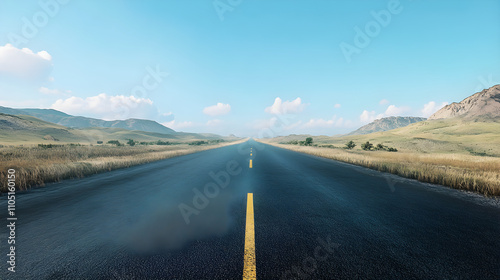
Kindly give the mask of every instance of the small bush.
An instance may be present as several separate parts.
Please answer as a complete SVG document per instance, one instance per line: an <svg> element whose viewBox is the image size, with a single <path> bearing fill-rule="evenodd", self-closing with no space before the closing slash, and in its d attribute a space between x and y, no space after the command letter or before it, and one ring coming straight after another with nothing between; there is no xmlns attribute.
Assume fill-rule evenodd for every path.
<svg viewBox="0 0 500 280"><path fill-rule="evenodd" d="M135 142L133 139L129 139L127 143L129 146L135 146L136 143Z"/></svg>
<svg viewBox="0 0 500 280"><path fill-rule="evenodd" d="M118 146L122 146L124 145L117 140L110 140L106 143L111 144Z"/></svg>
<svg viewBox="0 0 500 280"><path fill-rule="evenodd" d="M208 144L208 142L204 141L194 141L188 144L191 145L201 145Z"/></svg>
<svg viewBox="0 0 500 280"><path fill-rule="evenodd" d="M350 141L349 142L345 144L347 150L348 149L353 149L356 145L352 140Z"/></svg>
<svg viewBox="0 0 500 280"><path fill-rule="evenodd" d="M308 146L312 146L313 142L313 138L311 137L307 137L305 141L305 145Z"/></svg>
<svg viewBox="0 0 500 280"><path fill-rule="evenodd" d="M365 150L369 151L373 149L373 144L368 141L367 142L362 144L361 147L364 151Z"/></svg>

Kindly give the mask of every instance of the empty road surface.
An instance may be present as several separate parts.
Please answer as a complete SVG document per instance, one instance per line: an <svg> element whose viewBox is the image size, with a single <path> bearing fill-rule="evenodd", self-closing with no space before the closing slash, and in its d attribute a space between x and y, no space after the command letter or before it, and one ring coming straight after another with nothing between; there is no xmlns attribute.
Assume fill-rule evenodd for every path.
<svg viewBox="0 0 500 280"><path fill-rule="evenodd" d="M346 164L289 151L249 140L245 143L206 151L74 180L68 180L16 195L16 273L8 272L8 228L3 224L1 232L1 279L242 279L244 274L249 277L255 272L257 279L500 279L500 208L495 200L442 187L425 184ZM6 225L7 199L3 193L0 204L3 220Z"/></svg>

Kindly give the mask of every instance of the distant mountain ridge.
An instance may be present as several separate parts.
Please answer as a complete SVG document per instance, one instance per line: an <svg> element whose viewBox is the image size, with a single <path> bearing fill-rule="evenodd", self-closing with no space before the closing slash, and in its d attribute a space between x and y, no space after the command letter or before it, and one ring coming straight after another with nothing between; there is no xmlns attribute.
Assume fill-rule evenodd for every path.
<svg viewBox="0 0 500 280"><path fill-rule="evenodd" d="M466 98L458 103L455 102L444 107L429 117L429 120L438 119L443 119L455 117L462 117L468 119L473 119L478 117L495 119L500 117L500 85L496 85L478 92Z"/></svg>
<svg viewBox="0 0 500 280"><path fill-rule="evenodd" d="M399 128L404 127L416 122L425 121L427 118L415 117L398 117L393 116L389 117L378 119L346 135L361 135L390 130Z"/></svg>
<svg viewBox="0 0 500 280"><path fill-rule="evenodd" d="M114 128L120 128L130 130L137 130L141 131L165 134L176 134L174 130L164 126L152 120L136 119L119 120L109 121L98 119L79 116L74 116L52 109L16 109L0 106L0 113L15 115L27 115L35 117L45 121L72 128L89 128L93 127Z"/></svg>
<svg viewBox="0 0 500 280"><path fill-rule="evenodd" d="M136 130L131 130L115 127L110 128L104 127L70 128L40 119L36 117L27 115L16 115L0 113L0 143L13 144L17 145L21 144L58 143L71 143L98 144L97 141L102 141L105 143L110 140L118 140L124 143L131 139L138 141L155 142L159 140L165 141L184 142L199 140L213 140L222 139L228 141L236 140L240 138L234 136L230 137L224 137L216 134L206 133L192 133L178 132L170 134L166 134Z"/></svg>

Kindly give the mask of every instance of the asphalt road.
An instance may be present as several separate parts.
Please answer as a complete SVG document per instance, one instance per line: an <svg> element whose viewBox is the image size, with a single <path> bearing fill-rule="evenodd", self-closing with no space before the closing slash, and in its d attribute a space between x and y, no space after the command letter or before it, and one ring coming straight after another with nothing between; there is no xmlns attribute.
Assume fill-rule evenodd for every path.
<svg viewBox="0 0 500 280"><path fill-rule="evenodd" d="M92 176L84 179L70 180L18 194L16 200L16 273L7 272L7 229L2 225L1 238L1 279L242 279L247 193L253 193L255 224L255 244L257 279L500 279L500 206L491 199L397 177L346 164L302 154L250 141L244 143ZM7 204L5 193L0 203L1 212L6 214ZM208 197L199 194L207 191ZM2 220L7 224L3 213Z"/></svg>

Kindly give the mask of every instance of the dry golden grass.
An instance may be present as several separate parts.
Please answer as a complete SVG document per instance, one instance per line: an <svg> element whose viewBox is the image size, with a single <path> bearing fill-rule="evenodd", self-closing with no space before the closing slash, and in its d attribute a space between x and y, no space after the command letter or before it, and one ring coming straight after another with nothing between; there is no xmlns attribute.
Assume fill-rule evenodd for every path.
<svg viewBox="0 0 500 280"><path fill-rule="evenodd" d="M9 168L16 169L16 187L20 190L25 190L35 186L42 186L46 183L72 178L79 178L93 174L169 158L239 143L247 140L221 143L214 145L194 146L185 144L165 146L123 146L119 147L106 145L102 146L68 146L48 148L32 147L6 147L0 148L0 182L7 182L6 175ZM6 191L7 185L3 183L1 191Z"/></svg>
<svg viewBox="0 0 500 280"><path fill-rule="evenodd" d="M408 178L415 179L424 182L439 184L458 189L476 192L489 196L500 196L500 158L496 157L487 157L459 154L440 153L434 154L425 154L413 152L402 152L392 153L384 151L350 151L343 149L337 149L318 147L290 145L272 143L268 141L259 140L261 142L295 151L349 163L366 167L383 172L387 172Z"/></svg>

